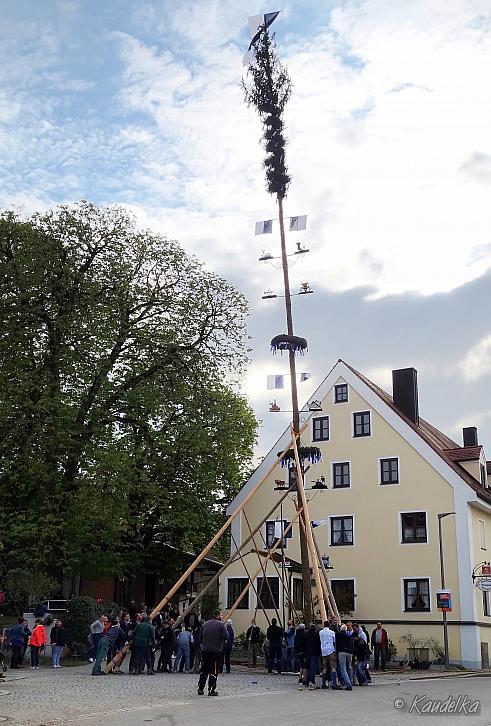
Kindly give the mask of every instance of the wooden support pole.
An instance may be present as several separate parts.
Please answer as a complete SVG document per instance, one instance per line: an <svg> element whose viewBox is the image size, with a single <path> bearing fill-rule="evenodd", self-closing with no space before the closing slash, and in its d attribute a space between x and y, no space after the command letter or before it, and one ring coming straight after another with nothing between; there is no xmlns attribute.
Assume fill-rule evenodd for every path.
<svg viewBox="0 0 491 726"><path fill-rule="evenodd" d="M337 607L337 606L327 574L323 563L322 558L317 541L314 531L312 529L312 536L317 555L317 560L320 564L320 571L323 581L327 604L331 615L335 615L340 623L339 613Z"/></svg>
<svg viewBox="0 0 491 726"><path fill-rule="evenodd" d="M295 613L295 617L298 618L298 613L292 600L288 587L287 587L283 581L283 587L284 593L287 597L290 609ZM252 529L247 516L246 512L244 510L244 518L253 539L254 546L256 546ZM280 573L276 562L273 557L271 560L279 579L281 579ZM264 544L266 551L268 548L266 541L261 531L259 531L260 536ZM257 557L260 557L259 552Z"/></svg>
<svg viewBox="0 0 491 726"><path fill-rule="evenodd" d="M258 559L259 564L262 568L263 574L263 580L261 586L261 592L265 582L271 598L271 600L274 604L275 612L279 621L281 622L281 620L274 598L269 581L268 581L264 564L259 553L257 549L256 543L253 536L253 543ZM249 578L250 579L249 573L245 570ZM264 608L261 601L261 606L264 611Z"/></svg>
<svg viewBox="0 0 491 726"><path fill-rule="evenodd" d="M248 583L243 589L230 609L225 615L223 619L225 620L229 619L251 586L254 579L258 576L261 571L262 567L260 566ZM291 523L285 529L285 534L289 531L302 512L302 507L297 512ZM268 553L264 561L267 562L278 548L280 543L278 541L271 549Z"/></svg>
<svg viewBox="0 0 491 726"><path fill-rule="evenodd" d="M224 524L178 580L154 609L150 614L151 621L169 601L209 552L232 523L256 493L273 471L291 447L293 438L278 457L265 474L246 496L243 502L237 507ZM302 431L307 425L306 421L302 428Z"/></svg>
<svg viewBox="0 0 491 726"><path fill-rule="evenodd" d="M262 602L260 594L257 590L256 586L254 582L252 582L251 577L243 556L239 553L240 559L245 571L248 578L252 583L252 587L256 596L256 600L260 605L263 611L267 621L270 626L270 620L265 608ZM232 534L232 538L234 545L238 551L238 546Z"/></svg>
<svg viewBox="0 0 491 726"><path fill-rule="evenodd" d="M327 615L324 600L324 594L321 582L321 576L319 570L319 564L313 539L311 524L305 493L303 475L298 452L297 441L292 430L292 435L293 447L295 458L297 474L297 478L299 483L298 490L301 501L303 512L303 520L305 524L308 545L311 559L320 611L322 623L327 620Z"/></svg>
<svg viewBox="0 0 491 726"><path fill-rule="evenodd" d="M204 596L211 588L234 560L253 538L255 534L259 531L266 520L270 518L283 500L287 497L290 492L290 489L284 493L280 499L266 514L256 527L253 533L244 540L238 549L236 549L230 557L213 577L208 582L186 609L176 620L173 626L175 629L179 625L187 614L195 609Z"/></svg>

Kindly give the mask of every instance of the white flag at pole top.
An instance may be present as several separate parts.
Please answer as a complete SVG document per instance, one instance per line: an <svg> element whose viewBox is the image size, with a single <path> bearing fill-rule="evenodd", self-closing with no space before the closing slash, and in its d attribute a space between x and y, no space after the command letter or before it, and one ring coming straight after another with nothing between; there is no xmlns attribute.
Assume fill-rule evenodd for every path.
<svg viewBox="0 0 491 726"><path fill-rule="evenodd" d="M316 528L317 527L328 523L329 521L328 519L324 519L322 520L312 520L311 522L312 528Z"/></svg>
<svg viewBox="0 0 491 726"><path fill-rule="evenodd" d="M311 377L311 373L307 372L301 372L300 375L300 382L303 382L307 380Z"/></svg>
<svg viewBox="0 0 491 726"><path fill-rule="evenodd" d="M250 35L253 37L260 28L268 28L274 21L277 17L281 11L276 11L274 12L266 13L261 15L257 15L248 17L248 24Z"/></svg>
<svg viewBox="0 0 491 726"><path fill-rule="evenodd" d="M260 221L255 223L255 235L268 234L272 233L272 228L273 220L266 220Z"/></svg>
<svg viewBox="0 0 491 726"><path fill-rule="evenodd" d="M267 375L267 390L280 389L284 388L284 375Z"/></svg>
<svg viewBox="0 0 491 726"><path fill-rule="evenodd" d="M301 231L306 230L307 215L301 215L303 216L290 217L290 222L289 231Z"/></svg>
<svg viewBox="0 0 491 726"><path fill-rule="evenodd" d="M283 528L282 524L284 524L280 521L275 521L274 531L274 535L275 539L279 539L282 538L283 534Z"/></svg>
<svg viewBox="0 0 491 726"><path fill-rule="evenodd" d="M261 26L264 22L264 15L256 15L248 17L248 24L250 35L253 36Z"/></svg>

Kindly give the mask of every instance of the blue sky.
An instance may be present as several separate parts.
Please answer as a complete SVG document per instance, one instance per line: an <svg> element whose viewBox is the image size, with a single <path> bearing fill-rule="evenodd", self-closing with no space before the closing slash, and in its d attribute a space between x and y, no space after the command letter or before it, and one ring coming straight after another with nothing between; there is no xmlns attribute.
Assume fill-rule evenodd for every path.
<svg viewBox="0 0 491 726"><path fill-rule="evenodd" d="M311 353L304 366L313 372L311 390L340 356L388 388L391 368L415 364L421 377L423 415L458 440L461 426L477 424L491 459L491 323L489 319L491 238L491 92L487 76L491 63L491 10L488 0L365 0L343 1L287 0L275 25L280 56L288 65L295 90L287 109L288 163L294 180L287 201L287 214L309 214L308 233L289 242L306 242L312 251L292 271L293 286L307 278L317 292L297 305L299 331L309 336ZM265 388L266 373L282 373L281 361L269 359L268 340L284 326L280 304L260 302L264 288L280 289L276 270L256 263L263 246L275 251L276 240L253 237L254 221L274 217L274 204L265 192L261 169L260 124L241 99L242 55L248 42L246 16L279 8L235 0L137 1L47 0L43 3L3 0L0 37L0 206L20 206L27 212L85 198L100 204L125 204L143 225L177 239L211 268L236 283L251 301L254 361L243 387L263 423L260 450L288 423L286 413L273 420L267 412L270 395ZM289 409L286 393L279 395L280 404Z"/></svg>

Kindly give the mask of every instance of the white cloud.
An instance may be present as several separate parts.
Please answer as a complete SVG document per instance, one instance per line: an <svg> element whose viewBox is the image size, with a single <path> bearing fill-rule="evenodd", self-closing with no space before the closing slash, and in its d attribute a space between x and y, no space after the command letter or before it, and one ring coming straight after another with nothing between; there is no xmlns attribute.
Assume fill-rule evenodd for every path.
<svg viewBox="0 0 491 726"><path fill-rule="evenodd" d="M490 374L491 374L491 334L482 339L478 344L469 351L459 365L464 377L467 382L474 382Z"/></svg>

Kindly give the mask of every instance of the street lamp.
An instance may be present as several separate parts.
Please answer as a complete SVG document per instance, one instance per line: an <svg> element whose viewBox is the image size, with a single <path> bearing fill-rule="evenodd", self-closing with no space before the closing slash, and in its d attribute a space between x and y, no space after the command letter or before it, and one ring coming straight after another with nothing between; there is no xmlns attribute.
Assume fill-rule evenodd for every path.
<svg viewBox="0 0 491 726"><path fill-rule="evenodd" d="M441 520L448 516L457 514L454 512L437 513L438 520L439 540L440 566L441 582L441 590L445 589L444 558L443 552L442 535ZM448 631L447 614L446 610L442 610L443 621L444 643L444 651L445 669L449 671L449 659L448 636Z"/></svg>

